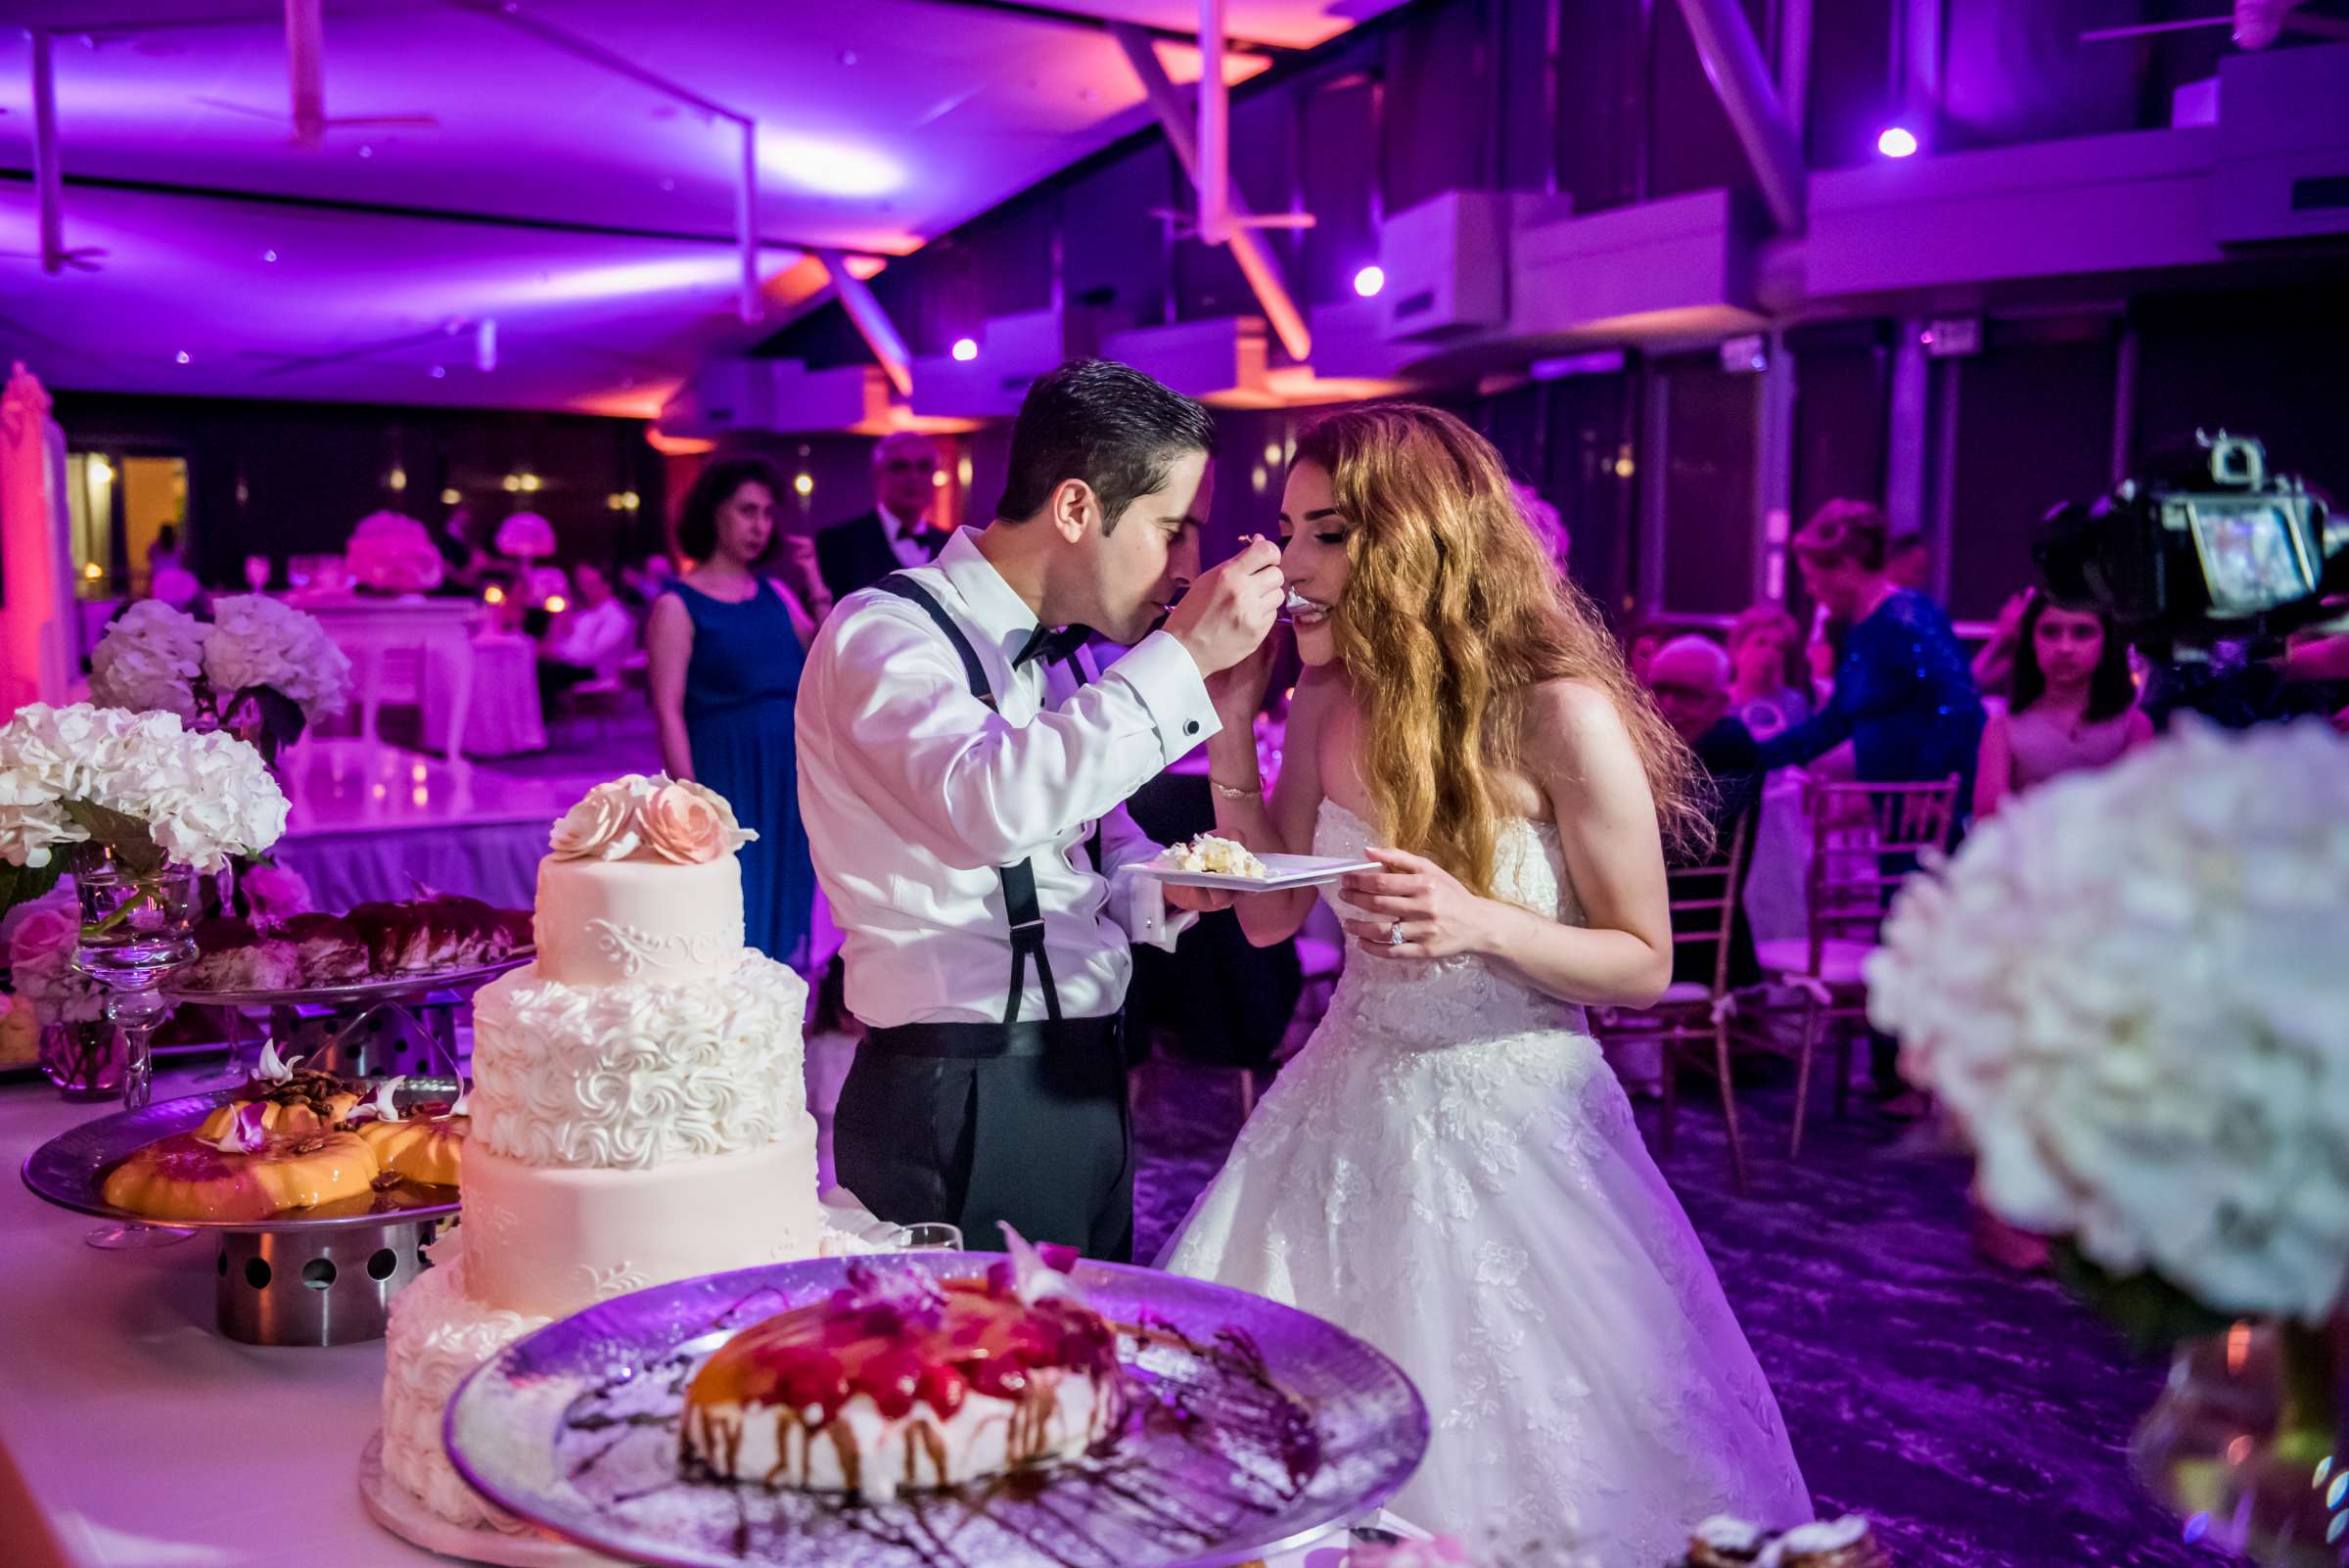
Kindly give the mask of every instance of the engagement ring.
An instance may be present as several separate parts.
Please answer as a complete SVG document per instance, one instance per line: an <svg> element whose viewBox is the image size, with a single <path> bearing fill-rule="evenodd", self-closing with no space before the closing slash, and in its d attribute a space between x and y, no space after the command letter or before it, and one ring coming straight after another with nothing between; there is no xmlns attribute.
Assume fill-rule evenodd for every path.
<svg viewBox="0 0 2349 1568"><path fill-rule="evenodd" d="M1391 923L1387 938L1387 945L1391 946L1399 946L1405 944L1403 921L1397 920Z"/></svg>

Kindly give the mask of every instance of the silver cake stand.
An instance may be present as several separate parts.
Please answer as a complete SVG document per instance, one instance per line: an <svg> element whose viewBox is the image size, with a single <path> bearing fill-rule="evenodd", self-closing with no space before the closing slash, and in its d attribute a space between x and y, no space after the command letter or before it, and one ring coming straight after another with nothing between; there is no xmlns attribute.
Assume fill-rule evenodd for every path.
<svg viewBox="0 0 2349 1568"><path fill-rule="evenodd" d="M448 1005L533 958L534 947L523 947L501 959L461 969L365 980L343 985L253 992L207 991L166 984L163 994L171 1004L221 1008L239 1017L264 1017L281 1055L300 1054L353 1076L406 1073L434 1063L453 1064L457 1058L453 1016ZM242 1055L241 1042L232 1045L232 1061Z"/></svg>
<svg viewBox="0 0 2349 1568"><path fill-rule="evenodd" d="M332 1213L299 1212L264 1221L171 1221L162 1227L215 1233L217 1327L229 1339L256 1345L321 1347L365 1342L385 1335L390 1300L427 1266L422 1252L439 1222L458 1213L458 1200L415 1201L430 1189L377 1193L369 1206ZM33 1151L23 1167L23 1178L32 1194L68 1210L132 1224L158 1224L156 1220L109 1205L101 1193L107 1173L136 1150L164 1137L192 1130L216 1107L237 1097L238 1087L226 1087L98 1118L61 1134ZM460 1088L452 1078L410 1078L393 1098L399 1106L455 1098Z"/></svg>

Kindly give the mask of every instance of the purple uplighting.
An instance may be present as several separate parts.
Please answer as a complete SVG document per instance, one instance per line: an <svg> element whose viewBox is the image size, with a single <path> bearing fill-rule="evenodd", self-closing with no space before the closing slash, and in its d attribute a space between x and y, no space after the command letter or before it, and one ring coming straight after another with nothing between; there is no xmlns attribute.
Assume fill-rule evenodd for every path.
<svg viewBox="0 0 2349 1568"><path fill-rule="evenodd" d="M2337 392L2349 347L2349 0L1577 3L1573 0L23 0L0 10L0 1323L39 1354L0 1357L0 1568L517 1556L577 1501L767 1567L1020 1568L1036 1557L1311 1568L2271 1568L2295 1549L2349 1568L2349 1411L2290 1397L2339 1383L2349 1312L2349 460ZM558 1455L537 1387L484 1425L453 1410L529 1360L504 1335L713 1281L730 1329L825 1299L723 1283L797 1259L928 1268L964 1254L983 1357L940 1322L859 1322L840 1368L819 1311L711 1374L693 1334L577 1406ZM1359 1336L1363 1355L1299 1377L1270 1344L1095 1325L1074 1288L1221 1288ZM985 1292L998 1246L1082 1251L1056 1289ZM1372 1510L1346 1499L1402 1417L1419 1466ZM1336 1396L1396 1371L1411 1385L1350 1426ZM262 1473L299 1514L218 1506Z"/></svg>

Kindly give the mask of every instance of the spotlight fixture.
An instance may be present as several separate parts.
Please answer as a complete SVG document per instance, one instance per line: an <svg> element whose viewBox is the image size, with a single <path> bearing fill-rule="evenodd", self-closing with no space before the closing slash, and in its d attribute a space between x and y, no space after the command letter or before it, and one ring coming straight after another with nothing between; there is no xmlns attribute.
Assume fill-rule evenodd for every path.
<svg viewBox="0 0 2349 1568"><path fill-rule="evenodd" d="M1357 295L1362 298L1374 298L1382 292L1387 279L1382 267L1374 264L1362 267L1354 275L1353 286Z"/></svg>
<svg viewBox="0 0 2349 1568"><path fill-rule="evenodd" d="M1919 143L1915 134L1904 126L1894 125L1883 130L1877 139L1876 148L1882 156L1895 159L1909 158L1919 151Z"/></svg>
<svg viewBox="0 0 2349 1568"><path fill-rule="evenodd" d="M966 337L956 341L951 349L952 358L959 362L969 362L975 360L978 355L979 349L976 340Z"/></svg>

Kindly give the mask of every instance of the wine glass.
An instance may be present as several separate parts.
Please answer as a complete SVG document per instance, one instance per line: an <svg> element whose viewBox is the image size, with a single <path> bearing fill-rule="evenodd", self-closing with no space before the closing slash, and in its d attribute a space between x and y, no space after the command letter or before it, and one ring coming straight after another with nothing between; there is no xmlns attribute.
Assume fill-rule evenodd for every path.
<svg viewBox="0 0 2349 1568"><path fill-rule="evenodd" d="M904 1252L928 1251L956 1252L964 1250L964 1240L961 1230L953 1224L944 1222L919 1222L898 1225L894 1250Z"/></svg>
<svg viewBox="0 0 2349 1568"><path fill-rule="evenodd" d="M197 906L195 871L170 864L154 871L125 870L110 859L104 866L76 871L74 880L82 916L81 941L75 954L75 966L107 988L106 1013L121 1033L124 1058L122 1081L125 1108L144 1109L152 1097L152 1033L171 1010L160 988L164 975L197 955L190 936ZM152 1248L187 1240L194 1231L140 1223L115 1223L86 1233L85 1242L108 1251Z"/></svg>

